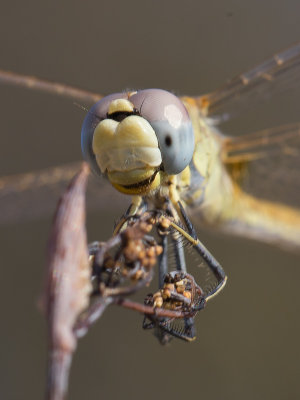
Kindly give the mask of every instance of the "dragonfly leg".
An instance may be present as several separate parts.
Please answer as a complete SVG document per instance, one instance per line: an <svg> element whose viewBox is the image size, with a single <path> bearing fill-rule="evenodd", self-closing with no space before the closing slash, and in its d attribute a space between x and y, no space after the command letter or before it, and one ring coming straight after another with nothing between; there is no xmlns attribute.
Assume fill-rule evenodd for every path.
<svg viewBox="0 0 300 400"><path fill-rule="evenodd" d="M172 239L174 246L174 250L176 262L176 269L179 271L185 272L186 274L186 265L184 251L181 241L177 238L173 236Z"/></svg>
<svg viewBox="0 0 300 400"><path fill-rule="evenodd" d="M203 244L199 241L197 245L195 247L196 250L207 263L207 264L217 278L218 284L212 289L210 291L206 296L206 301L217 295L223 288L225 285L227 280L227 276L226 276L224 271L220 264L218 262L206 248Z"/></svg>
<svg viewBox="0 0 300 400"><path fill-rule="evenodd" d="M138 214L141 215L141 213L145 212L147 208L147 204L144 202L142 197L140 196L133 196L132 201L132 202L125 213L122 216L119 221L116 225L114 229L113 236L117 235L120 231L126 227L126 224L128 217L133 216Z"/></svg>
<svg viewBox="0 0 300 400"><path fill-rule="evenodd" d="M168 271L168 255L167 251L168 239L167 235L161 235L161 240L160 244L163 248L163 250L160 256L159 257L159 288L161 289L164 285L164 279Z"/></svg>
<svg viewBox="0 0 300 400"><path fill-rule="evenodd" d="M196 232L191 222L188 217L182 204L178 200L178 207L184 223L186 226L190 239L186 235L186 238L192 242L194 247L200 256L201 256L215 276L218 282L216 286L210 290L206 297L205 296L206 301L210 299L216 295L222 290L226 283L227 278L225 272L220 264L207 249L200 241L197 236Z"/></svg>
<svg viewBox="0 0 300 400"><path fill-rule="evenodd" d="M163 251L159 259L159 288L161 289L164 284L164 279L168 271L167 245L168 243L167 235L159 234L161 241L160 245L163 247ZM174 251L176 262L176 270L186 272L186 264L185 259L184 250L180 241L173 233L172 239ZM167 213L171 216L173 215L171 207L167 207Z"/></svg>
<svg viewBox="0 0 300 400"><path fill-rule="evenodd" d="M148 321L145 315L144 318L142 328L146 330L149 329L154 329L155 327L155 322L151 321L152 320Z"/></svg>
<svg viewBox="0 0 300 400"><path fill-rule="evenodd" d="M186 318L188 317L184 318L184 327L180 328L176 327L176 326L171 324L172 321L168 320L166 321L162 321L158 326L162 331L174 337L181 339L185 341L192 341L196 339L196 333L194 323L194 317Z"/></svg>
<svg viewBox="0 0 300 400"><path fill-rule="evenodd" d="M187 339L184 339L190 341L196 339L196 335L194 319L195 318L191 317L189 318L185 318L184 323L185 321L185 334Z"/></svg>
<svg viewBox="0 0 300 400"><path fill-rule="evenodd" d="M144 318L143 325L143 329L155 329L155 335L159 340L162 345L166 345L175 337L185 341L192 341L196 338L196 334L194 324L194 317L184 318L184 327L176 327L173 323L173 318L168 318L158 319L153 316L149 316Z"/></svg>

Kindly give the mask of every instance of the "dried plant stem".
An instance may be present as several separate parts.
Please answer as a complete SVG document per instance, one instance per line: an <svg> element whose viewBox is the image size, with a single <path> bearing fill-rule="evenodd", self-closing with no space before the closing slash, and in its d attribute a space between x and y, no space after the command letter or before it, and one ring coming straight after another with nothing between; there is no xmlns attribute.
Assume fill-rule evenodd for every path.
<svg viewBox="0 0 300 400"><path fill-rule="evenodd" d="M89 258L85 226L85 192L89 170L86 164L83 164L81 170L74 178L61 198L56 212L48 245L47 274L44 307L48 319L49 342L48 376L46 400L64 400L68 385L68 379L72 356L77 344L77 338L73 330L74 325L79 315L88 306L91 290Z"/></svg>
<svg viewBox="0 0 300 400"><path fill-rule="evenodd" d="M114 300L114 304L139 312L143 314L153 315L157 315L158 317L173 318L182 318L191 316L195 314L195 312L191 311L184 312L184 311L169 310L160 308L155 308L151 306L144 305L130 300L119 297Z"/></svg>
<svg viewBox="0 0 300 400"><path fill-rule="evenodd" d="M65 400L68 388L69 373L72 359L72 352L64 351L58 349L54 349L50 348L48 354L49 354L48 365L47 385L46 394L46 400Z"/></svg>

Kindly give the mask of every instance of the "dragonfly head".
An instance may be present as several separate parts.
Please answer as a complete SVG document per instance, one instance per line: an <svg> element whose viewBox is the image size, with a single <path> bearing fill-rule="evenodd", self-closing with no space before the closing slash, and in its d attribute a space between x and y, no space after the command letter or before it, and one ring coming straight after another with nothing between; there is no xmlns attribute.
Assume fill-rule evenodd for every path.
<svg viewBox="0 0 300 400"><path fill-rule="evenodd" d="M103 98L90 109L83 123L81 137L82 149L84 157L90 164L94 172L106 175L113 186L118 190L124 193L134 195L145 195L159 187L165 175L174 175L182 172L191 161L194 149L194 135L192 125L187 111L182 102L173 94L160 89L148 89L135 92L113 94Z"/></svg>

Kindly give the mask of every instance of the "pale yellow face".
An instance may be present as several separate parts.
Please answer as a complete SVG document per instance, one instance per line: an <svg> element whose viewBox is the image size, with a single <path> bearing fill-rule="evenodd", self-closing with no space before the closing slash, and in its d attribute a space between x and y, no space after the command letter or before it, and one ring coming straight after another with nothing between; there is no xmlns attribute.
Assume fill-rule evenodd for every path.
<svg viewBox="0 0 300 400"><path fill-rule="evenodd" d="M110 119L105 119L98 124L94 132L92 147L97 163L102 171L107 171L107 175L112 185L122 192L133 193L135 183L148 180L159 172L159 168L162 162L161 154L155 132L147 120L137 115L130 115L120 122ZM112 102L109 107L109 113L112 114L116 112L134 112L134 106L128 99L117 99ZM152 183L147 183L147 190L154 189L159 185L158 179L154 179ZM142 184L139 189L142 190Z"/></svg>
<svg viewBox="0 0 300 400"><path fill-rule="evenodd" d="M82 132L82 146L84 155L96 172L105 174L113 186L118 190L127 194L133 194L144 195L158 188L165 176L180 173L188 164L191 160L194 148L194 139L192 126L187 112L184 106L178 98L172 94L158 89L149 89L149 90L111 95L101 100L90 110L84 122Z"/></svg>

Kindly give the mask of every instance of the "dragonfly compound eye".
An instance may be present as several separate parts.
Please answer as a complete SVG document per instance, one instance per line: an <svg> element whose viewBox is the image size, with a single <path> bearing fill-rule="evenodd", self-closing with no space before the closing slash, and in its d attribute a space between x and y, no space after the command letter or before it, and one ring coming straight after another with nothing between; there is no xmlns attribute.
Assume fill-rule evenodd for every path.
<svg viewBox="0 0 300 400"><path fill-rule="evenodd" d="M192 124L188 113L185 107L179 98L173 94L167 91L159 89L148 89L139 91L131 96L130 100L143 118L147 120L153 128L156 134L161 152L162 158L162 167L167 174L174 175L183 171L190 162L192 158L194 150L194 134Z"/></svg>
<svg viewBox="0 0 300 400"><path fill-rule="evenodd" d="M149 89L135 92L113 94L102 99L91 108L84 121L82 129L82 147L83 155L97 174L105 174L113 185L121 192L129 194L146 194L160 185L163 174L175 175L181 172L190 163L194 149L194 137L192 125L187 112L182 102L174 95L166 91L158 89Z"/></svg>

